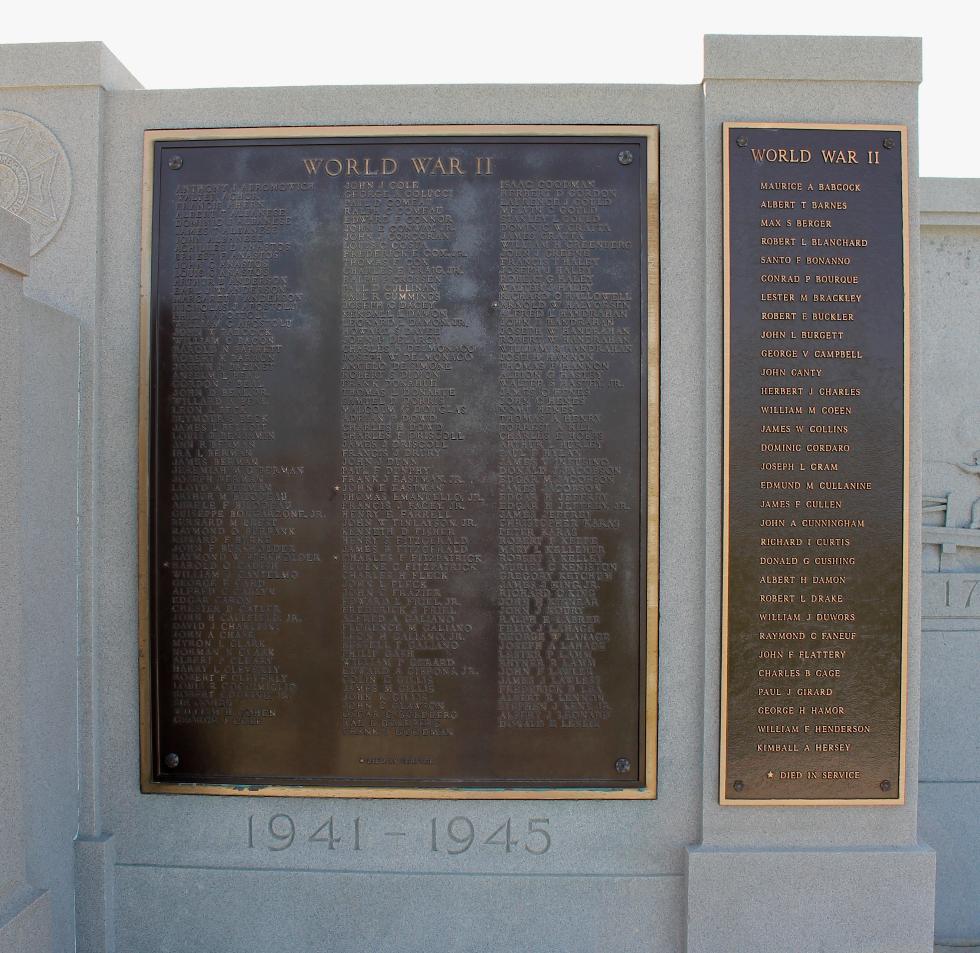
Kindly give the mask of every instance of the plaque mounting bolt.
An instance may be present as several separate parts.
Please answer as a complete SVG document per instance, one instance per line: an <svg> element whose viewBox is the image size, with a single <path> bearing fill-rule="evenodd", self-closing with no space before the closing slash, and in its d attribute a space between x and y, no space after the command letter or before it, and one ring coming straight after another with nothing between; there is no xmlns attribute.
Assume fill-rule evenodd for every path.
<svg viewBox="0 0 980 953"><path fill-rule="evenodd" d="M618 160L621 165L625 166L630 165L633 161L633 153L628 150L621 150L618 155Z"/></svg>
<svg viewBox="0 0 980 953"><path fill-rule="evenodd" d="M748 142L747 138L744 136L738 136L736 139L736 143L738 147L745 147Z"/></svg>
<svg viewBox="0 0 980 953"><path fill-rule="evenodd" d="M170 769L174 769L178 767L180 762L179 756L175 753L170 752L165 756L164 761L165 766Z"/></svg>
<svg viewBox="0 0 980 953"><path fill-rule="evenodd" d="M624 774L629 772L631 768L631 763L629 759L625 758L619 758L615 763L615 768L618 773Z"/></svg>
<svg viewBox="0 0 980 953"><path fill-rule="evenodd" d="M884 792L888 792L891 788L891 784L890 780L884 780L880 782L880 789Z"/></svg>
<svg viewBox="0 0 980 953"><path fill-rule="evenodd" d="M173 156L168 160L168 165L171 170L176 171L182 168L183 163L183 159L179 156Z"/></svg>
<svg viewBox="0 0 980 953"><path fill-rule="evenodd" d="M733 783L733 787L736 792L741 792L744 788L744 784L741 780L737 780Z"/></svg>
<svg viewBox="0 0 980 953"><path fill-rule="evenodd" d="M335 485L332 487L332 491L336 494L341 492L341 486L339 485Z"/></svg>
<svg viewBox="0 0 980 953"><path fill-rule="evenodd" d="M882 144L885 149L892 149L895 143L893 138L889 137L883 138Z"/></svg>

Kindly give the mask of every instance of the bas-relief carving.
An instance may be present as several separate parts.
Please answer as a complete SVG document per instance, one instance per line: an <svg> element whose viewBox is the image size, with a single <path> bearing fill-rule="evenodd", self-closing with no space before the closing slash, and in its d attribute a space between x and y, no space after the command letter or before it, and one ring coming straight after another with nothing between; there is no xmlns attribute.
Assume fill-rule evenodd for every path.
<svg viewBox="0 0 980 953"><path fill-rule="evenodd" d="M31 256L35 255L50 242L63 223L71 198L71 171L65 151L53 133L44 125L27 115L10 111L0 111L0 206L28 221L31 227Z"/></svg>
<svg viewBox="0 0 980 953"><path fill-rule="evenodd" d="M980 450L976 450L969 461L954 460L931 464L928 475L934 486L941 481L944 492L923 496L923 614L928 617L980 619L980 481Z"/></svg>

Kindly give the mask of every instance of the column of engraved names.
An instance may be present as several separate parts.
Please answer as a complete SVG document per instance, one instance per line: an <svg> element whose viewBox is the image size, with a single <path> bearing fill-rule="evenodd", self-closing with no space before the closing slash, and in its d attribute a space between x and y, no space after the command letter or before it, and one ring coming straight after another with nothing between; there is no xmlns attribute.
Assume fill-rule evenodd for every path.
<svg viewBox="0 0 980 953"><path fill-rule="evenodd" d="M781 780L860 781L854 760L871 728L862 717L861 671L854 668L862 621L856 580L861 570L857 535L869 528L864 499L874 490L873 482L855 471L872 447L862 445L853 423L862 416L864 347L855 333L872 304L862 283L863 263L873 243L856 225L855 208L864 200L858 184L823 180L817 178L772 178L759 182L760 286L759 361L759 640L757 752L776 757L767 777Z"/></svg>
<svg viewBox="0 0 980 953"><path fill-rule="evenodd" d="M172 289L171 380L168 396L171 430L162 444L170 455L158 465L169 475L169 551L160 555L169 578L172 724L258 724L273 717L295 688L277 664L275 643L283 620L275 595L301 573L295 546L288 543L290 496L283 486L302 475L303 466L273 464L276 432L267 377L281 359L280 335L291 326L297 303L284 277L274 275L271 268L285 246L278 238L289 217L249 184L185 185L177 187L175 211L175 255Z"/></svg>
<svg viewBox="0 0 980 953"><path fill-rule="evenodd" d="M461 323L444 302L444 282L459 270L454 244L457 223L445 205L453 196L452 188L427 188L414 181L348 182L344 195L343 348L343 732L348 735L452 736L458 711L451 702L462 678L477 674L459 662L459 650L472 630L450 590L455 576L472 571L477 563L462 525L471 502L463 476L446 468L453 447L466 438L448 411L460 403L459 389L446 381L473 357L469 346L453 341L451 331Z"/></svg>
<svg viewBox="0 0 980 953"><path fill-rule="evenodd" d="M617 243L593 241L616 197L615 189L597 189L591 180L529 180L502 180L500 195L500 442L499 551L500 579L498 725L505 728L596 728L612 711L598 676L596 657L607 649L610 634L601 628L598 590L618 573L598 537L588 530L609 517L611 488L620 470L603 454L605 420L588 406L596 391L609 385L602 355L627 353L636 345L622 319L631 303L629 292L596 288L594 247Z"/></svg>

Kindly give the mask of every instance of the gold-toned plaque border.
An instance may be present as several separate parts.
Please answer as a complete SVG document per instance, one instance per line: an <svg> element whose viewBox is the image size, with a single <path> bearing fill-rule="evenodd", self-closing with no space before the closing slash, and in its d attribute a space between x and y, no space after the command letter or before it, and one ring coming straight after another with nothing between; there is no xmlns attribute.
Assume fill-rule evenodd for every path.
<svg viewBox="0 0 980 953"><path fill-rule="evenodd" d="M138 517L140 759L141 792L146 793L285 797L502 800L640 800L656 798L657 773L659 576L660 270L659 227L659 127L644 125L440 125L358 126L315 126L155 129L144 132L141 250ZM150 328L153 233L154 148L157 141L248 139L287 139L332 136L340 137L469 136L630 136L647 140L647 396L646 659L644 744L645 762L644 787L633 789L414 788L172 783L153 780L152 676L149 589L149 555Z"/></svg>
<svg viewBox="0 0 980 953"><path fill-rule="evenodd" d="M726 121L723 125L724 368L724 478L723 505L721 685L719 763L719 805L724 806L755 807L849 807L902 806L906 799L906 770L908 667L910 470L910 386L911 382L910 319L910 231L908 126L900 124L874 124ZM902 644L898 796L894 798L859 798L735 799L727 797L727 763L729 546L730 492L729 482L731 410L730 406L731 282L730 211L730 129L759 129L815 129L849 131L875 131L899 133L902 157L903 284L904 298L904 422Z"/></svg>

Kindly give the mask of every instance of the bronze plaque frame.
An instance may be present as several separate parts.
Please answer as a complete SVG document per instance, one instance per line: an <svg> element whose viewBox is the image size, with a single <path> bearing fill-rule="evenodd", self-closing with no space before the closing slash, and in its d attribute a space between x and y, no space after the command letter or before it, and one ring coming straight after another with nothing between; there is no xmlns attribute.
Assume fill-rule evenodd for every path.
<svg viewBox="0 0 980 953"><path fill-rule="evenodd" d="M585 799L638 800L656 798L658 670L659 490L659 129L651 126L502 125L256 127L147 130L144 135L140 309L139 515L138 521L139 609L140 774L143 793L314 797L366 797L371 798L573 800ZM628 136L645 138L647 147L647 312L645 316L647 339L647 413L646 620L644 689L645 715L643 742L645 771L640 788L555 788L343 787L288 785L247 785L162 782L154 779L150 597L150 496L151 330L154 164L155 144L160 141L324 137L402 137L415 135L428 137L479 136Z"/></svg>
<svg viewBox="0 0 980 953"><path fill-rule="evenodd" d="M730 122L723 123L723 204L724 304L724 429L721 670L719 754L719 804L723 806L759 807L860 806L899 806L905 804L908 676L910 459L910 242L908 128L903 125L753 122ZM903 409L902 453L901 598L901 645L897 753L898 775L893 782L882 782L881 791L889 783L894 789L893 795L856 798L836 797L740 797L732 793L735 782L728 775L729 733L729 698L731 637L730 628L732 497L731 485L733 408L731 399L733 366L732 325L733 320L732 291L735 253L732 247L732 141L735 130L784 130L854 132L870 132L882 135L884 148L898 146L901 175L901 215L902 293L904 306L901 322L903 341L902 405ZM792 166L770 167L773 179L805 178ZM884 141L890 132L895 135L887 145Z"/></svg>

